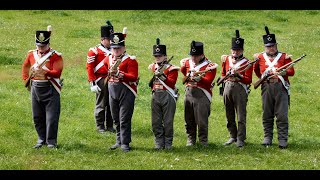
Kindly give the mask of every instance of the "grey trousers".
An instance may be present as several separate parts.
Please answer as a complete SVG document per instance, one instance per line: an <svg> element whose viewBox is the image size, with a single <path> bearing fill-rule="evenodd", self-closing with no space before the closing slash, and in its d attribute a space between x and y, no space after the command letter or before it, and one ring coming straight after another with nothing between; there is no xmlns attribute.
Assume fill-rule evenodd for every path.
<svg viewBox="0 0 320 180"><path fill-rule="evenodd" d="M106 78L101 78L97 83L101 90L99 93L96 93L96 100L94 112L95 119L97 128L106 129L104 128L109 128L113 127L113 120L111 114L109 102L109 98L108 85L104 85L104 79Z"/></svg>
<svg viewBox="0 0 320 180"><path fill-rule="evenodd" d="M113 119L116 126L116 143L120 145L128 145L131 141L131 124L134 108L135 97L133 93L130 89L120 82L108 82L110 108Z"/></svg>
<svg viewBox="0 0 320 180"><path fill-rule="evenodd" d="M276 123L278 134L278 140L287 141L288 137L288 125L289 127L288 120L288 93L286 89L284 87L281 82L271 83L267 83L267 82L262 84L261 88L263 115L263 122L262 120L264 131L264 138L269 138L271 141L273 137L274 119L275 116L276 118Z"/></svg>
<svg viewBox="0 0 320 180"><path fill-rule="evenodd" d="M164 90L156 90L156 91L152 93L151 107L152 111L152 129L154 134L155 140L155 144L161 146L172 146L174 130L174 117L176 109L176 103L172 96L166 91Z"/></svg>
<svg viewBox="0 0 320 180"><path fill-rule="evenodd" d="M51 84L50 82L32 82L31 93L33 119L34 121L34 125L38 135L38 139L37 144L48 144L57 145L58 126L60 114L60 95Z"/></svg>
<svg viewBox="0 0 320 180"><path fill-rule="evenodd" d="M248 95L242 85L236 82L226 81L224 90L223 95L224 102L227 121L227 128L229 132L231 138L234 138L243 141L246 139L246 113L247 115L246 109L247 105ZM238 119L238 124L236 121L236 114Z"/></svg>
<svg viewBox="0 0 320 180"><path fill-rule="evenodd" d="M186 87L185 89L184 110L185 123L186 131L188 138L189 139L190 139L194 142L196 142L197 132L197 128L198 130L198 134L199 142L202 143L208 143L208 120L210 113L210 107L211 103L202 90L198 88Z"/></svg>

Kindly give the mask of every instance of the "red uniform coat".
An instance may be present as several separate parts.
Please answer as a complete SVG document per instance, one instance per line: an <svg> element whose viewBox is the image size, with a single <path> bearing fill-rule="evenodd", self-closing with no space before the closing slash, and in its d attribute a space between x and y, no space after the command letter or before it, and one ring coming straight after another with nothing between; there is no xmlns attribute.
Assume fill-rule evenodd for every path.
<svg viewBox="0 0 320 180"><path fill-rule="evenodd" d="M118 68L119 72L118 76L111 76L109 82L121 82L125 83L131 87L135 92L133 93L137 93L137 89L138 71L138 64L136 59L134 56L130 56L127 54L126 54L122 57L122 61L120 64ZM109 69L111 66L116 60L115 56L111 54L110 55L105 57L103 60L104 64L107 69Z"/></svg>
<svg viewBox="0 0 320 180"><path fill-rule="evenodd" d="M48 62L44 65L46 67L47 71L47 73L44 78L46 80L53 78L57 78L59 79L62 73L63 67L63 60L61 54L56 51L55 52L51 57L50 57ZM25 80L29 77L29 73L30 69L36 62L34 55L34 52L36 55L37 51L38 50L30 50L28 53L26 58L22 66L22 79ZM48 52L53 49L49 49L46 53L48 53ZM33 80L35 80L38 78L34 77Z"/></svg>
<svg viewBox="0 0 320 180"><path fill-rule="evenodd" d="M232 57L227 55L223 55L221 58L222 62L222 68L221 75L222 77L226 76L226 75L228 71L231 67L230 66L230 62L231 60L233 64L233 66L238 62L236 61L232 61ZM241 80L235 80L236 82L240 82L246 84L250 84L252 83L252 79L253 67L252 64L248 69L242 72L239 73L244 76L243 77ZM239 67L243 66L244 65L250 61L244 57L245 61L238 66ZM245 68L240 68L242 69L237 69L240 70ZM231 78L227 78L226 80L230 79Z"/></svg>
<svg viewBox="0 0 320 180"><path fill-rule="evenodd" d="M254 65L254 71L258 78L261 78L262 75L265 70L269 67L265 60L263 56L263 53L260 53L258 56L259 60ZM275 65L275 66L273 67L278 68L288 63L292 62L291 58L286 53L282 53L282 54L278 61ZM293 76L294 74L294 70L293 66L287 70L286 75L282 76L286 82L287 80L288 84L289 82L288 76ZM273 58L272 60L269 56L270 62L273 62ZM274 78L278 78L276 75Z"/></svg>
<svg viewBox="0 0 320 180"><path fill-rule="evenodd" d="M201 79L199 82L187 83L186 87L187 86L199 87L204 89L208 91L212 97L212 85L211 85L216 75L216 68L212 70L207 72ZM180 61L181 66L180 69L184 76L188 76L187 75L190 69L189 58L185 58ZM199 71L205 70L208 66L214 66L216 65L206 58L205 61L209 62L208 63L208 64L200 68Z"/></svg>
<svg viewBox="0 0 320 180"><path fill-rule="evenodd" d="M88 81L90 82L95 80L101 77L107 77L108 73L108 70L104 65L99 68L95 73L94 71L95 67L108 55L112 52L108 49L107 49L100 44L92 48L90 48L87 54L87 62L86 66L88 77Z"/></svg>
<svg viewBox="0 0 320 180"><path fill-rule="evenodd" d="M170 87L170 88L175 89L175 85L178 77L178 71L180 68L176 66L174 66L170 64L166 64L166 69L163 71L164 73L167 77L164 82L164 83ZM158 65L155 63L151 64L150 64L148 68L149 69L153 72L155 72L157 69ZM162 84L158 81L156 81L153 85L152 90L155 90L155 87L157 84L160 85ZM168 90L164 87L163 88L164 90Z"/></svg>

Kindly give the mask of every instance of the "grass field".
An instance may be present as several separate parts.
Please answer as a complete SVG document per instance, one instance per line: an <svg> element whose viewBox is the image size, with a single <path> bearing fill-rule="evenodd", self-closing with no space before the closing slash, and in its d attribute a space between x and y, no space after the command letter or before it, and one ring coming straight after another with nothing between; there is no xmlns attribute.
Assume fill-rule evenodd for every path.
<svg viewBox="0 0 320 180"><path fill-rule="evenodd" d="M320 113L318 53L320 48L320 11L302 10L266 10L262 11L250 10L246 11L232 10L225 11L213 10L208 11L172 10L146 10L85 11L75 10L40 10L4 11L0 12L0 113L0 169L5 170L181 170L320 170L320 130L319 119ZM230 54L231 38L235 36L235 29L240 30L241 37L245 39L245 56L252 60L253 54L264 50L262 37L266 24L271 32L276 34L279 50L291 54L294 60L303 54L308 55L295 66L295 76L291 78L291 104L289 112L289 148L281 151L277 145L277 134L275 129L274 145L269 148L265 148L259 144L263 141L262 115L260 89L251 89L247 110L247 135L246 146L240 149L235 146L224 147L223 144L229 137L227 129L222 97L218 95L218 87L214 87L209 124L209 147L186 147L186 135L184 125L182 73L179 73L177 85L181 95L177 103L174 126L174 149L170 151L153 151L153 134L151 128L151 93L147 83L152 75L147 69L148 65L153 62L152 48L158 36L166 46L168 56L174 55L173 64L178 65L180 60L188 56L190 41L203 41L205 54L210 60L219 64L216 79L220 76L221 70L220 55ZM88 49L99 43L100 27L110 18L116 32L122 32L122 28L126 26L128 30L126 41L128 54L138 57L140 82L132 122L132 152L124 153L120 150L111 151L107 149L115 142L115 135L110 133L100 134L96 132L93 112L95 95L90 91L86 71L86 58ZM38 150L31 149L37 138L31 114L30 93L24 88L21 76L21 66L28 51L35 48L34 35L36 30L45 30L49 23L54 28L50 42L52 48L62 53L65 67L63 71L64 85L61 96L61 114L59 126L58 141L59 149L51 150L45 147ZM253 83L258 79L254 74Z"/></svg>

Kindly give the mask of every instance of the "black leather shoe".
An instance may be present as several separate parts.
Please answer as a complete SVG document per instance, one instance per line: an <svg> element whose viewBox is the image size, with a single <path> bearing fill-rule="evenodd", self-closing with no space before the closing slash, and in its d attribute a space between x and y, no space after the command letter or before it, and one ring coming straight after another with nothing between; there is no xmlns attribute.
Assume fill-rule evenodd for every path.
<svg viewBox="0 0 320 180"><path fill-rule="evenodd" d="M194 146L196 144L196 140L188 137L187 140L187 142L186 146Z"/></svg>
<svg viewBox="0 0 320 180"><path fill-rule="evenodd" d="M237 139L236 146L240 148L244 147L244 143L245 145L244 141L238 140Z"/></svg>
<svg viewBox="0 0 320 180"><path fill-rule="evenodd" d="M107 127L107 131L108 131L112 133L116 133L116 131L113 127L109 127L108 129Z"/></svg>
<svg viewBox="0 0 320 180"><path fill-rule="evenodd" d="M42 147L44 145L42 144L35 144L37 145L33 146L34 149L38 149Z"/></svg>
<svg viewBox="0 0 320 180"><path fill-rule="evenodd" d="M167 145L166 144L165 149L170 151L171 149L172 151L173 147L172 145Z"/></svg>
<svg viewBox="0 0 320 180"><path fill-rule="evenodd" d="M57 148L57 145L52 144L48 144L47 146L49 149L53 149Z"/></svg>
<svg viewBox="0 0 320 180"><path fill-rule="evenodd" d="M264 138L264 140L262 144L260 145L264 145L262 146L268 147L272 145L272 140L269 138Z"/></svg>
<svg viewBox="0 0 320 180"><path fill-rule="evenodd" d="M203 147L209 147L208 142L200 142L200 145Z"/></svg>
<svg viewBox="0 0 320 180"><path fill-rule="evenodd" d="M238 140L235 138L231 138L226 142L225 141L224 146L226 146L230 145Z"/></svg>
<svg viewBox="0 0 320 180"><path fill-rule="evenodd" d="M131 149L129 145L123 144L125 145L121 145L121 148L123 152L129 152Z"/></svg>
<svg viewBox="0 0 320 180"><path fill-rule="evenodd" d="M287 146L283 146L279 145L279 148L282 149L287 149Z"/></svg>
<svg viewBox="0 0 320 180"><path fill-rule="evenodd" d="M122 146L119 144L115 144L113 145L109 148L110 150L114 150Z"/></svg>
<svg viewBox="0 0 320 180"><path fill-rule="evenodd" d="M272 145L271 143L263 143L260 145L266 146L264 147L268 147Z"/></svg>
<svg viewBox="0 0 320 180"><path fill-rule="evenodd" d="M154 150L161 150L165 149L165 146L164 145L160 146L162 145L155 145Z"/></svg>
<svg viewBox="0 0 320 180"><path fill-rule="evenodd" d="M99 128L98 131L100 133L104 133L106 130L102 128Z"/></svg>

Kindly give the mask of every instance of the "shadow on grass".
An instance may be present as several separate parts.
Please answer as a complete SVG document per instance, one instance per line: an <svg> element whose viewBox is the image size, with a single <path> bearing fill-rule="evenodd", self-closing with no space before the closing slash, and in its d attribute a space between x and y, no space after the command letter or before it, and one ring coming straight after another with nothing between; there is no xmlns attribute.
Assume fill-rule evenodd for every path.
<svg viewBox="0 0 320 180"><path fill-rule="evenodd" d="M276 152L286 151L301 152L305 152L320 149L320 143L308 142L307 143L307 139L304 143L295 143L297 142L288 143L288 149L279 149L277 141L270 146L266 147L260 144L254 143L246 142L245 146L241 147L242 148L237 147L235 143L228 146L224 146L223 144L213 143L209 143L207 148L198 143L193 146L177 145L173 145L173 148L170 150L165 149L161 150L155 150L153 146L146 147L140 146L136 146L132 147L132 151L146 151L152 153L157 153L157 152L161 153L165 152L166 153L180 154L191 153L204 153L220 155L225 156L230 153L235 153L258 154L273 154Z"/></svg>

